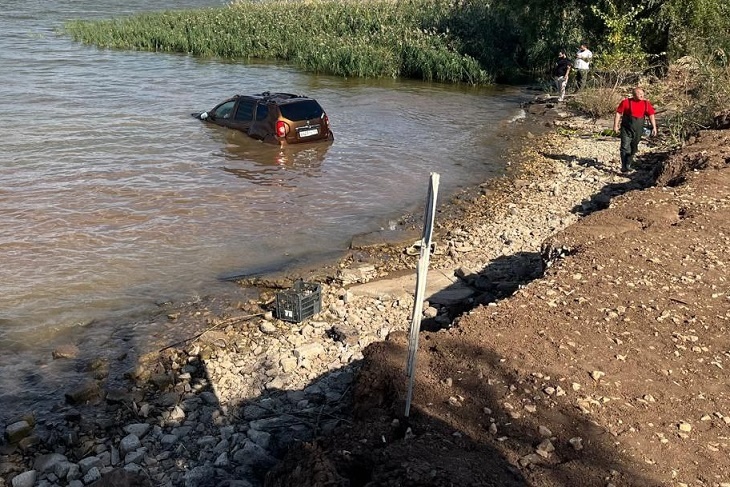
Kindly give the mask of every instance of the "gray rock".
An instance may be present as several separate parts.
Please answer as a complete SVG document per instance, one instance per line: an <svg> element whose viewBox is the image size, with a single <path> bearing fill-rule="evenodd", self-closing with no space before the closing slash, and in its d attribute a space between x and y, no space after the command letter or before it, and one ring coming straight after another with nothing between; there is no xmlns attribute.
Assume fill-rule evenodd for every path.
<svg viewBox="0 0 730 487"><path fill-rule="evenodd" d="M69 481L78 480L82 478L81 467L77 464L73 463L69 465L68 473L66 475L66 479Z"/></svg>
<svg viewBox="0 0 730 487"><path fill-rule="evenodd" d="M37 476L37 472L34 470L30 470L17 475L11 479L11 483L12 487L34 487L36 480Z"/></svg>
<svg viewBox="0 0 730 487"><path fill-rule="evenodd" d="M228 480L221 483L219 487L253 487L253 484L245 480Z"/></svg>
<svg viewBox="0 0 730 487"><path fill-rule="evenodd" d="M99 397L100 391L98 384L94 381L87 381L78 385L65 393L66 401L73 405L82 404Z"/></svg>
<svg viewBox="0 0 730 487"><path fill-rule="evenodd" d="M130 424L124 427L124 431L128 434L132 434L136 436L141 439L150 431L151 427L150 423L133 423L135 424Z"/></svg>
<svg viewBox="0 0 730 487"><path fill-rule="evenodd" d="M42 455L36 458L33 465L33 469L41 473L51 472L51 471L55 472L56 465L60 463L68 463L67 458L63 455L59 453L52 453L50 454ZM64 475L58 477L66 477Z"/></svg>
<svg viewBox="0 0 730 487"><path fill-rule="evenodd" d="M171 434L166 434L162 436L161 440L161 444L164 446L168 447L178 442L178 436Z"/></svg>
<svg viewBox="0 0 730 487"><path fill-rule="evenodd" d="M132 463L125 465L123 468L124 472L126 472L130 474L144 474L144 468L140 465L136 463ZM136 486L141 484L141 482L137 482L130 485Z"/></svg>
<svg viewBox="0 0 730 487"><path fill-rule="evenodd" d="M235 432L235 428L232 426L225 426L220 428L220 437L225 440L229 440Z"/></svg>
<svg viewBox="0 0 730 487"><path fill-rule="evenodd" d="M328 333L334 340L354 347L358 342L359 336L358 330L353 326L343 323L339 323L334 325Z"/></svg>
<svg viewBox="0 0 730 487"><path fill-rule="evenodd" d="M176 421L180 422L184 420L186 416L185 411L181 408L179 406L175 406L169 413L168 419L172 421Z"/></svg>
<svg viewBox="0 0 730 487"><path fill-rule="evenodd" d="M231 444L229 440L221 440L221 441L217 443L213 449L214 454L219 454L230 449Z"/></svg>
<svg viewBox="0 0 730 487"><path fill-rule="evenodd" d="M103 467L101 460L96 456L92 456L81 459L78 463L78 467L79 466L82 474L85 475L93 468L97 468L97 470Z"/></svg>
<svg viewBox="0 0 730 487"><path fill-rule="evenodd" d="M271 441L271 434L266 432L259 431L254 429L249 429L247 432L248 437L255 443L264 449L268 449L270 445Z"/></svg>
<svg viewBox="0 0 730 487"><path fill-rule="evenodd" d="M192 426L181 426L183 427L174 428L172 432L175 435L179 438L183 438L189 435L192 431L193 430Z"/></svg>
<svg viewBox="0 0 730 487"><path fill-rule="evenodd" d="M205 391L200 394L200 398L208 405L217 405L218 403L218 399L216 395L212 392L209 391Z"/></svg>
<svg viewBox="0 0 730 487"><path fill-rule="evenodd" d="M243 448L235 452L233 456L233 461L239 465L252 467L257 470L267 470L273 467L278 461L263 448L251 441L245 441Z"/></svg>
<svg viewBox="0 0 730 487"><path fill-rule="evenodd" d="M27 421L23 420L11 424L7 426L5 431L5 435L9 443L16 443L30 434L33 428Z"/></svg>
<svg viewBox="0 0 730 487"><path fill-rule="evenodd" d="M284 421L279 417L272 417L274 418L269 418L252 421L249 424L249 428L257 430L262 431L272 430L280 428L284 426Z"/></svg>
<svg viewBox="0 0 730 487"><path fill-rule="evenodd" d="M287 401L293 404L295 404L304 399L305 395L303 391L299 390L291 390L286 392L286 397Z"/></svg>
<svg viewBox="0 0 730 487"><path fill-rule="evenodd" d="M66 344L60 346L53 351L52 354L53 359L65 359L76 358L79 352L79 348L72 344Z"/></svg>
<svg viewBox="0 0 730 487"><path fill-rule="evenodd" d="M149 381L156 386L160 390L164 390L173 384L174 381L172 376L169 374L163 373L159 373L151 376Z"/></svg>
<svg viewBox="0 0 730 487"><path fill-rule="evenodd" d="M144 460L145 455L146 451L144 448L139 448L141 449L129 452L125 455L124 462L125 465L134 464L141 464Z"/></svg>
<svg viewBox="0 0 730 487"><path fill-rule="evenodd" d="M432 306L430 306L423 310L423 316L426 318L435 318L438 314L438 309Z"/></svg>
<svg viewBox="0 0 730 487"><path fill-rule="evenodd" d="M248 420L252 420L259 419L271 414L269 410L255 404L251 404L244 407L244 417Z"/></svg>
<svg viewBox="0 0 730 487"><path fill-rule="evenodd" d="M110 455L110 461L111 465L119 465L120 461L120 453L118 448L114 447L112 447Z"/></svg>
<svg viewBox="0 0 730 487"><path fill-rule="evenodd" d="M216 459L214 463L214 466L218 468L224 468L229 466L230 462L228 458L228 453L226 452L222 452Z"/></svg>
<svg viewBox="0 0 730 487"><path fill-rule="evenodd" d="M101 463L105 468L110 466L112 463L112 456L111 452L105 451L102 452L97 454L96 456L98 456Z"/></svg>
<svg viewBox="0 0 730 487"><path fill-rule="evenodd" d="M175 392L169 392L161 395L157 400L157 404L163 407L170 407L174 406L178 403L179 399L179 394Z"/></svg>
<svg viewBox="0 0 730 487"><path fill-rule="evenodd" d="M71 467L72 463L67 461L62 462L54 463L54 474L60 479L66 479Z"/></svg>
<svg viewBox="0 0 730 487"><path fill-rule="evenodd" d="M272 335L276 333L278 331L277 330L276 326L272 323L268 321L262 321L259 327L259 330L263 333L268 335Z"/></svg>
<svg viewBox="0 0 730 487"><path fill-rule="evenodd" d="M94 466L84 475L83 480L84 484L89 484L98 480L101 478L101 473L98 467Z"/></svg>
<svg viewBox="0 0 730 487"><path fill-rule="evenodd" d="M354 380L354 374L349 371L340 371L332 374L327 380L329 387L336 391L341 392L345 390L351 386Z"/></svg>
<svg viewBox="0 0 730 487"><path fill-rule="evenodd" d="M127 455L128 452L134 451L141 446L140 439L134 434L129 434L122 439L119 444L119 449L122 456Z"/></svg>
<svg viewBox="0 0 730 487"><path fill-rule="evenodd" d="M198 466L186 472L184 479L184 487L212 487L216 485L215 478L215 470L210 466Z"/></svg>
<svg viewBox="0 0 730 487"><path fill-rule="evenodd" d="M206 447L210 446L215 445L219 442L218 441L215 436L207 435L206 436L200 437L196 442L197 445L201 447Z"/></svg>
<svg viewBox="0 0 730 487"><path fill-rule="evenodd" d="M107 389L105 395L105 400L110 403L116 404L125 403L130 403L135 400L134 396L129 390L117 388Z"/></svg>
<svg viewBox="0 0 730 487"><path fill-rule="evenodd" d="M276 376L266 384L266 389L271 390L283 390L286 385L286 379L282 376Z"/></svg>
<svg viewBox="0 0 730 487"><path fill-rule="evenodd" d="M320 356L324 355L325 353L324 347L319 343L314 342L302 345L296 348L293 352L294 356L301 360L313 360Z"/></svg>

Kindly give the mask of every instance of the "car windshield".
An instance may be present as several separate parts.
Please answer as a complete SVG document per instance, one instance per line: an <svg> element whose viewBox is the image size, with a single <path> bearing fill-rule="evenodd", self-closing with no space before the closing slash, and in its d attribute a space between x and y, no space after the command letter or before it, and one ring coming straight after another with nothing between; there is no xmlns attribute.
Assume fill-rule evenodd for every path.
<svg viewBox="0 0 730 487"><path fill-rule="evenodd" d="M308 120L316 119L321 117L323 113L321 106L314 100L303 100L292 103L280 104L280 110L283 117L293 121Z"/></svg>

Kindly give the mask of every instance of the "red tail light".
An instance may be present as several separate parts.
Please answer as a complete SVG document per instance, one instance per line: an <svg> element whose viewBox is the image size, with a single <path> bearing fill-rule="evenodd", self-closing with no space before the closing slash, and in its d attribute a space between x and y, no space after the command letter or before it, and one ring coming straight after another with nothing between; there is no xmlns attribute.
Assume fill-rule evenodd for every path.
<svg viewBox="0 0 730 487"><path fill-rule="evenodd" d="M276 133L278 137L285 137L289 131L290 130L288 124L283 121L277 121L276 124Z"/></svg>
<svg viewBox="0 0 730 487"><path fill-rule="evenodd" d="M327 115L325 114L324 116L324 120L325 126L329 127L329 119Z"/></svg>

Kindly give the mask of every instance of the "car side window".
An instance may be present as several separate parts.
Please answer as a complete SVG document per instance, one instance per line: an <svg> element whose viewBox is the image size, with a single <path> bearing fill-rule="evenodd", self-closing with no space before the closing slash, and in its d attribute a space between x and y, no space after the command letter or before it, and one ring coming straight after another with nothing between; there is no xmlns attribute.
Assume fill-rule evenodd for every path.
<svg viewBox="0 0 730 487"><path fill-rule="evenodd" d="M253 118L253 112L255 104L254 100L241 99L239 102L238 108L235 115L235 121L251 121Z"/></svg>
<svg viewBox="0 0 730 487"><path fill-rule="evenodd" d="M257 121L261 121L265 120L268 116L269 109L267 105L265 104L258 104L256 108L256 119Z"/></svg>
<svg viewBox="0 0 730 487"><path fill-rule="evenodd" d="M230 118L231 112L235 104L235 100L234 100L223 103L216 108L214 112L214 116L219 119L226 119Z"/></svg>

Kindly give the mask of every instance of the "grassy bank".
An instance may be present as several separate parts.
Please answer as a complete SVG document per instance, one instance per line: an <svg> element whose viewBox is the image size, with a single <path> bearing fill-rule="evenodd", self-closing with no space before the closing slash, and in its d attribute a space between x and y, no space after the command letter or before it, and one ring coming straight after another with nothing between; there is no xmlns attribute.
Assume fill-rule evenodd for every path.
<svg viewBox="0 0 730 487"><path fill-rule="evenodd" d="M294 2L279 0L262 2L243 0L222 8L152 13L101 21L69 21L63 30L75 40L105 48L146 50L150 51L184 53L196 56L232 59L258 59L290 62L307 71L351 77L405 77L433 81L490 84L494 79L475 58L463 52L465 45L449 28L464 12L454 3L442 0L372 1L318 1Z"/></svg>

